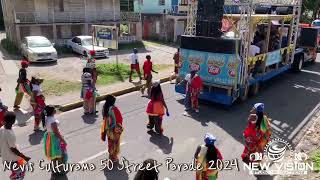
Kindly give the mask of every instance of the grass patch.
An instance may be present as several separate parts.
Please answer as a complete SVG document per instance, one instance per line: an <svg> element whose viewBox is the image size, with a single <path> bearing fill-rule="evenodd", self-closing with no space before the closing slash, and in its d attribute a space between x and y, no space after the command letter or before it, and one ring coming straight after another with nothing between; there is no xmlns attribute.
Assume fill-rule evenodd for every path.
<svg viewBox="0 0 320 180"><path fill-rule="evenodd" d="M44 80L42 87L44 94L44 95L51 96L60 96L66 93L76 91L81 89L81 85L80 82L73 82L62 80Z"/></svg>
<svg viewBox="0 0 320 180"><path fill-rule="evenodd" d="M145 46L143 42L139 41L135 42L126 44L119 44L119 50L126 50L136 48L141 48L139 49L145 48Z"/></svg>
<svg viewBox="0 0 320 180"><path fill-rule="evenodd" d="M118 69L116 65L117 64L99 64L97 65L97 69L99 76L97 82L98 85L105 85L117 82L124 82L129 78L130 72L130 65L124 64L119 64ZM171 68L174 66L172 65L160 64L162 65L154 65L154 69L157 71L159 71ZM134 72L133 77L138 77L136 72L135 74ZM141 72L142 74L142 69Z"/></svg>
<svg viewBox="0 0 320 180"><path fill-rule="evenodd" d="M16 55L21 55L21 53L17 46L12 42L8 39L5 39L1 40L1 45L9 54Z"/></svg>
<svg viewBox="0 0 320 180"><path fill-rule="evenodd" d="M311 159L314 164L314 171L318 173L320 172L320 152L319 150L317 151L316 152L312 154Z"/></svg>

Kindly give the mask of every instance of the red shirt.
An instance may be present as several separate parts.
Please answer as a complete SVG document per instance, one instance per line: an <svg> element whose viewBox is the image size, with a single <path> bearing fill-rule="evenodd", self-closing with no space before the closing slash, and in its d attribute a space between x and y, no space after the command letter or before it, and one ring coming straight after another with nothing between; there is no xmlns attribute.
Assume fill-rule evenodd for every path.
<svg viewBox="0 0 320 180"><path fill-rule="evenodd" d="M151 74L152 68L152 62L147 60L144 62L143 68L145 76L146 75L147 75Z"/></svg>

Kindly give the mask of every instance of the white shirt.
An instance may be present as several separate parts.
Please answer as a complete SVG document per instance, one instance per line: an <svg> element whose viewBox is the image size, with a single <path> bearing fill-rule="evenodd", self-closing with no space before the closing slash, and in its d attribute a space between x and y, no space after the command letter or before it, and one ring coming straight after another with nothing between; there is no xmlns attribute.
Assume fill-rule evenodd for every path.
<svg viewBox="0 0 320 180"><path fill-rule="evenodd" d="M36 91L37 92L36 96L38 96L42 95L42 90L40 86L36 84L32 84L32 91Z"/></svg>
<svg viewBox="0 0 320 180"><path fill-rule="evenodd" d="M138 55L133 53L131 55L130 53L129 59L131 60L131 64L138 64L139 63L138 59Z"/></svg>
<svg viewBox="0 0 320 180"><path fill-rule="evenodd" d="M12 129L11 130L3 128L1 128L0 131L0 156L1 156L3 161L5 161L10 162L10 161L14 162L19 160L20 158L12 152L10 148L16 148L16 137Z"/></svg>
<svg viewBox="0 0 320 180"><path fill-rule="evenodd" d="M187 74L185 77L185 81L188 81L186 82L191 83L191 74Z"/></svg>
<svg viewBox="0 0 320 180"><path fill-rule="evenodd" d="M257 55L258 54L260 54L260 48L258 46L254 45L250 45L249 50L249 57L253 57Z"/></svg>
<svg viewBox="0 0 320 180"><path fill-rule="evenodd" d="M50 116L46 118L46 124L47 132L53 132L51 125L54 123L56 123L58 127L59 123L59 121L53 117L51 116Z"/></svg>

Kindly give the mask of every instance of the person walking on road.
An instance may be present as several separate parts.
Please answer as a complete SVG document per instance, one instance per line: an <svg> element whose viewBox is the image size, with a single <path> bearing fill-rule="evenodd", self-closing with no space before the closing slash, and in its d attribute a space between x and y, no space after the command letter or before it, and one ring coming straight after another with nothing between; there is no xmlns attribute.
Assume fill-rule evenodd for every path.
<svg viewBox="0 0 320 180"><path fill-rule="evenodd" d="M111 95L107 95L105 103L103 107L103 122L101 128L101 139L102 141L106 141L106 137L107 135L108 145L109 159L115 162L119 161L118 154L119 156L120 150L120 138L123 131L123 119L120 111L118 107L115 106L116 98Z"/></svg>
<svg viewBox="0 0 320 180"><path fill-rule="evenodd" d="M131 69L129 78L129 82L132 82L132 75L135 70L138 74L138 75L141 83L142 77L141 79L140 66L139 68L138 54L137 56L138 51L135 47L133 50L133 52L134 53L130 54L129 58L131 61Z"/></svg>
<svg viewBox="0 0 320 180"><path fill-rule="evenodd" d="M143 162L142 168L140 168L136 175L135 174L134 180L157 180L159 179L157 170L154 168L152 168L156 166L156 161L152 159L148 159Z"/></svg>
<svg viewBox="0 0 320 180"><path fill-rule="evenodd" d="M3 101L2 100L0 96L0 129L4 124L4 116L8 109L8 107L4 105ZM2 91L1 87L0 89L0 93Z"/></svg>
<svg viewBox="0 0 320 180"><path fill-rule="evenodd" d="M31 103L33 110L35 120L34 125L34 131L38 131L40 128L40 122L42 122L42 125L44 129L45 127L45 121L44 110L46 105L45 102L45 98L43 95L42 90L40 86L43 81L44 80L38 77L32 77L30 86L32 90Z"/></svg>
<svg viewBox="0 0 320 180"><path fill-rule="evenodd" d="M24 93L28 94L30 97L31 95L30 81L27 78L27 70L29 63L28 61L24 60L22 61L21 62L21 68L19 71L19 76L17 81L16 94L14 105L15 110L16 109L19 109L24 95Z"/></svg>
<svg viewBox="0 0 320 180"><path fill-rule="evenodd" d="M149 123L148 121L147 128L152 132L154 127L156 132L157 133L161 135L163 134L163 130L162 125L163 117L166 111L167 116L169 116L169 111L165 101L163 95L161 87L160 82L155 82L152 87L150 95L151 98L147 106L146 112L147 112L149 119Z"/></svg>
<svg viewBox="0 0 320 180"><path fill-rule="evenodd" d="M83 98L83 102L84 114L87 115L91 114L95 114L97 113L95 109L95 90L93 86L93 80L90 68L84 68L83 71L82 78L81 76L82 86L81 97Z"/></svg>
<svg viewBox="0 0 320 180"><path fill-rule="evenodd" d="M172 79L177 78L179 73L180 63L180 48L178 48L176 53L175 53L173 57L174 63L174 71L170 77L170 81L172 84Z"/></svg>
<svg viewBox="0 0 320 180"><path fill-rule="evenodd" d="M22 166L31 159L23 154L17 149L16 144L16 137L14 132L12 129L13 124L15 124L16 119L16 115L12 112L7 112L4 117L4 128L0 128L0 153L3 162L10 163L11 161L10 169L11 171L10 180L23 180L25 176L25 169L21 168L17 168L17 167Z"/></svg>
<svg viewBox="0 0 320 180"><path fill-rule="evenodd" d="M248 119L248 125L243 134L245 141L245 148L241 156L243 161L244 162L248 164L250 162L257 161L256 159L252 159L251 155L257 153L263 153L265 148L265 147L269 141L271 136L271 132L270 121L268 117L264 114L264 104L262 103L256 103L253 108L252 107L251 113Z"/></svg>
<svg viewBox="0 0 320 180"><path fill-rule="evenodd" d="M222 156L220 152L215 146L216 137L209 133L207 133L204 138L205 145L198 146L198 147L195 153L195 157L197 165L201 163L201 169L196 171L196 180L216 180L218 177L218 172L216 165L218 160L222 160ZM214 167L210 166L213 164Z"/></svg>
<svg viewBox="0 0 320 180"><path fill-rule="evenodd" d="M149 55L146 56L146 61L145 61L143 66L144 74L144 79L146 80L146 84L141 88L141 92L143 95L146 88L147 90L148 97L150 97L150 93L152 84L152 72L157 73L153 68L153 64L151 60L151 56Z"/></svg>
<svg viewBox="0 0 320 180"><path fill-rule="evenodd" d="M192 70L189 75L188 73L185 78L181 83L184 84L186 83L186 95L184 103L185 105L186 111L188 111L191 109L192 109L197 113L199 113L199 96L202 89L202 80L198 74L197 76L197 72L196 70Z"/></svg>
<svg viewBox="0 0 320 180"><path fill-rule="evenodd" d="M66 164L68 158L66 152L66 148L67 144L59 129L59 121L55 118L56 110L54 106L49 105L45 107L46 121L46 125L47 131L45 132L43 140L44 144L44 150L46 158L51 161L55 164ZM63 174L66 173L62 169L58 167L54 167L53 169L53 173Z"/></svg>

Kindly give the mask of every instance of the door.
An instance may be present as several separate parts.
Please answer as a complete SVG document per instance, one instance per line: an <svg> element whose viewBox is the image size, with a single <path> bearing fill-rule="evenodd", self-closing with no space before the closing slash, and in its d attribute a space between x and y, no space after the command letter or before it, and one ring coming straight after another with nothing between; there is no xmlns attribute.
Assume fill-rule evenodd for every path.
<svg viewBox="0 0 320 180"><path fill-rule="evenodd" d="M34 0L35 8L35 13L36 11L35 17L36 15L36 21L40 23L48 23L49 12L48 9L49 9L48 6L48 0Z"/></svg>
<svg viewBox="0 0 320 180"><path fill-rule="evenodd" d="M179 36L184 34L185 24L184 26L184 21L177 21L176 24L177 22L177 27L176 31L177 31L176 35Z"/></svg>
<svg viewBox="0 0 320 180"><path fill-rule="evenodd" d="M147 21L146 20L143 24L144 28L143 29L143 39L148 39L149 37L149 24L151 24Z"/></svg>

